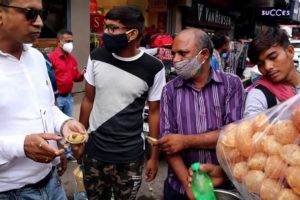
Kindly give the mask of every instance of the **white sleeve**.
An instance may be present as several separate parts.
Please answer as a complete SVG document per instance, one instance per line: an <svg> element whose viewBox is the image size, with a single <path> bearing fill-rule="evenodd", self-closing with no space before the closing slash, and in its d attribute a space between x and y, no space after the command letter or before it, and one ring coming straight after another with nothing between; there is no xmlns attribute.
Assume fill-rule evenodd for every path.
<svg viewBox="0 0 300 200"><path fill-rule="evenodd" d="M254 88L250 90L250 91L247 95L246 101L245 104L244 118L258 113L264 111L268 109L267 99L266 98L264 94L261 90Z"/></svg>
<svg viewBox="0 0 300 200"><path fill-rule="evenodd" d="M139 49L150 55L155 56L157 54L158 50L158 48L151 48L147 49L147 48L140 47Z"/></svg>
<svg viewBox="0 0 300 200"><path fill-rule="evenodd" d="M68 116L63 113L57 106L53 105L52 107L52 111L54 123L54 129L56 133L60 134L61 127L64 122L69 119L70 119L72 118Z"/></svg>
<svg viewBox="0 0 300 200"><path fill-rule="evenodd" d="M90 56L89 56L87 64L86 73L85 72L84 76L86 80L90 85L95 86L94 79L93 68L93 64L91 60Z"/></svg>
<svg viewBox="0 0 300 200"><path fill-rule="evenodd" d="M25 157L24 146L24 142L26 135L9 135L11 136L5 135L7 136L0 136L0 165L2 165L12 160L17 157Z"/></svg>
<svg viewBox="0 0 300 200"><path fill-rule="evenodd" d="M149 91L148 97L148 101L159 101L161 97L163 87L165 86L166 82L165 72L165 68L163 67L155 76L153 85L152 86Z"/></svg>

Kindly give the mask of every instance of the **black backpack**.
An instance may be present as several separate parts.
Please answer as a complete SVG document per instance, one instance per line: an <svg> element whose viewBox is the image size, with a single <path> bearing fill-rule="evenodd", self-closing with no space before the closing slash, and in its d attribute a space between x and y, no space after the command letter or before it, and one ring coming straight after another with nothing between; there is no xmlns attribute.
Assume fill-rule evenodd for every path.
<svg viewBox="0 0 300 200"><path fill-rule="evenodd" d="M268 108L270 108L276 105L277 105L277 101L275 95L273 93L272 94L268 88L262 85L259 85L255 86L255 88L261 90L264 94L267 100Z"/></svg>

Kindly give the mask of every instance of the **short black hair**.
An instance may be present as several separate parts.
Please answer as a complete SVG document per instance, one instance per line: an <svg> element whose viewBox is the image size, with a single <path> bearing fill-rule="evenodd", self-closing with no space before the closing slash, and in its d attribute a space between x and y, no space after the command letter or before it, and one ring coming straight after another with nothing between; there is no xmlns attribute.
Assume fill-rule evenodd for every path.
<svg viewBox="0 0 300 200"><path fill-rule="evenodd" d="M248 50L248 56L250 60L251 63L256 64L257 64L259 56L259 55L273 46L278 45L286 49L290 44L289 38L285 30L283 30L277 27L270 27L265 30L261 32L250 42Z"/></svg>
<svg viewBox="0 0 300 200"><path fill-rule="evenodd" d="M137 29L139 32L139 37L142 36L142 35L144 31L144 24L145 20L142 12L138 9L134 7L128 6L116 6L118 7L114 7L106 14L105 19L113 20L118 21L123 24L127 27Z"/></svg>
<svg viewBox="0 0 300 200"><path fill-rule="evenodd" d="M62 29L58 31L57 35L57 39L63 38L61 37L66 34L69 35L73 35L73 34L70 30L64 29Z"/></svg>
<svg viewBox="0 0 300 200"><path fill-rule="evenodd" d="M223 33L219 33L215 34L212 38L212 41L214 45L214 48L217 49L221 48L221 47L229 41L228 37L229 36Z"/></svg>

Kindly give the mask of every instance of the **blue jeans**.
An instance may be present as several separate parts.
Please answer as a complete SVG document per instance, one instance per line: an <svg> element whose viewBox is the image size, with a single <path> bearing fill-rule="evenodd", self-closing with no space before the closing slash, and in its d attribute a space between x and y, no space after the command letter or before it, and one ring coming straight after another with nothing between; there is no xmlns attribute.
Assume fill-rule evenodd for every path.
<svg viewBox="0 0 300 200"><path fill-rule="evenodd" d="M68 96L64 96L58 95L57 99L56 97L57 104L60 110L65 114L71 117L72 117L73 113L73 98L71 94L66 95ZM70 146L68 146L68 147L64 149L65 154L68 159L71 156L73 156L72 151Z"/></svg>
<svg viewBox="0 0 300 200"><path fill-rule="evenodd" d="M67 198L64 190L61 184L61 181L58 174L57 173L56 169L52 171L51 177L48 182L45 186L37 188L33 188L29 187L13 190L12 190L5 192L0 192L0 200L20 200L18 199L27 200L67 200Z"/></svg>
<svg viewBox="0 0 300 200"><path fill-rule="evenodd" d="M65 114L71 117L72 117L73 113L73 98L71 94L68 94L68 95L64 97L64 96L57 95L59 96L56 98L57 104L60 110Z"/></svg>
<svg viewBox="0 0 300 200"><path fill-rule="evenodd" d="M166 178L164 185L164 192L163 190L164 195L163 199L166 200L188 200L188 197L187 196L180 193L176 191L172 188L168 182L168 181Z"/></svg>

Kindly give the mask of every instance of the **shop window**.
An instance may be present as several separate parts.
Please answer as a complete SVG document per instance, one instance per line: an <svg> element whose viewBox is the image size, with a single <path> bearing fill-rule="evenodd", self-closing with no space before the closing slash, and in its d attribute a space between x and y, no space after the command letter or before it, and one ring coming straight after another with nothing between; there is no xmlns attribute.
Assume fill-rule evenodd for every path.
<svg viewBox="0 0 300 200"><path fill-rule="evenodd" d="M44 25L40 38L56 38L56 34L59 30L67 27L68 21L68 16L67 18L68 12L68 0L50 0L52 1L43 0L43 5L44 9L48 10L49 14L48 18L44 23Z"/></svg>

